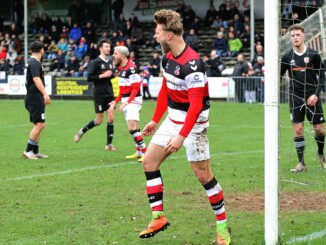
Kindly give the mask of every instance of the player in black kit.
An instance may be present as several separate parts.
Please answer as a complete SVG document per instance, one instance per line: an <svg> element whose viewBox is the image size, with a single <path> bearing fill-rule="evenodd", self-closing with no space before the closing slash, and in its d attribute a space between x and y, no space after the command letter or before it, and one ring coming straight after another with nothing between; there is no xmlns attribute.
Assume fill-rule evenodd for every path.
<svg viewBox="0 0 326 245"><path fill-rule="evenodd" d="M107 114L107 143L104 150L116 151L117 150L112 144L114 129L114 110L109 108L109 103L114 100L113 88L112 87L111 80L114 76L114 69L112 61L109 57L110 52L111 48L111 41L103 39L98 45L100 51L100 55L89 64L88 69L88 81L94 83L94 90L93 94L95 111L96 115L95 120L90 121L86 126L80 129L74 137L74 141L78 143L83 135L89 130L96 126L100 125L103 120L103 115L105 111Z"/></svg>
<svg viewBox="0 0 326 245"><path fill-rule="evenodd" d="M26 88L27 92L25 100L25 106L29 113L30 117L30 121L34 124L33 128L30 133L26 149L23 153L23 157L30 159L46 158L49 156L39 153L39 144L40 136L45 124L45 105L50 105L50 98L45 89L44 74L43 68L40 62L42 57L44 53L44 47L42 42L38 41L33 41L30 46L30 49L32 53L31 57L28 59L26 67Z"/></svg>
<svg viewBox="0 0 326 245"><path fill-rule="evenodd" d="M293 48L283 55L281 66L281 76L283 76L287 70L290 78L289 98L290 108L290 114L294 131L294 141L299 163L290 172L297 173L306 170L306 165L304 159L305 140L304 137L304 120L306 115L308 120L313 126L315 133L315 138L318 148L317 155L320 161L322 169L326 169L326 163L324 153L324 147L325 133L323 125L325 121L321 101L319 97L322 87L325 82L325 70L324 70L320 55L314 50L306 46L304 42L305 38L304 28L296 23L289 28L290 37L292 42Z"/></svg>

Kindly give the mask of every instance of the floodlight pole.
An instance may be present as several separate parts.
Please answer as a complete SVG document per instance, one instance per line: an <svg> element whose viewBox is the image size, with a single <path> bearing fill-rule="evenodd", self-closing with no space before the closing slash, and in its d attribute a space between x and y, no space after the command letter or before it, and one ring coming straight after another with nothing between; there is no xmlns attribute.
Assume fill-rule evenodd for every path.
<svg viewBox="0 0 326 245"><path fill-rule="evenodd" d="M279 155L279 79L280 75L278 57L280 52L279 47L279 35L280 31L279 18L279 5L278 0L265 1L264 12L265 20L264 24L265 36L265 98L264 108L265 122L264 128L265 154L265 171L264 175L265 189L265 245L274 245L278 244L279 234L279 161L278 163Z"/></svg>

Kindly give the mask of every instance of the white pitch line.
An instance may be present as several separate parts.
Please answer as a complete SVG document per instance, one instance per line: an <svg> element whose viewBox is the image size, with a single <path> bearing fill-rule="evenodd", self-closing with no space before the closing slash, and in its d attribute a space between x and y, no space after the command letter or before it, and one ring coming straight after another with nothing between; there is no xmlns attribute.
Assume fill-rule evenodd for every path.
<svg viewBox="0 0 326 245"><path fill-rule="evenodd" d="M126 163L106 165L97 166L93 166L77 169L73 169L64 171L56 172L52 172L48 173L40 174L25 176L18 177L6 179L0 179L0 182L16 181L18 180L31 179L41 177L52 176L57 175L61 175L73 173L86 171L89 170L95 170L99 169L116 167L128 165L140 164L137 162L124 162Z"/></svg>
<svg viewBox="0 0 326 245"><path fill-rule="evenodd" d="M295 181L284 179L280 181L284 182L288 182L298 184L307 186L308 184L301 182Z"/></svg>
<svg viewBox="0 0 326 245"><path fill-rule="evenodd" d="M296 237L291 239L287 242L285 243L288 244L297 244L299 242L303 242L315 240L315 239L324 237L325 235L326 237L326 229L318 232L314 232L305 236L300 237Z"/></svg>
<svg viewBox="0 0 326 245"><path fill-rule="evenodd" d="M0 179L0 182L18 181L20 180L37 178L51 176L68 174L72 173L81 172L89 170L94 170L107 168L118 167L128 165L140 164L139 163L133 162L122 162L124 163L116 164L110 164L97 166L93 166L77 169L73 169L64 171L56 172L52 172L48 173L31 175L5 179ZM250 154L255 154L264 152L262 151L245 151L243 152L238 152L222 153L224 152L211 154L211 157L213 157L221 155L229 155ZM172 159L177 159L184 158L186 157L182 154L183 155L176 155L169 157Z"/></svg>

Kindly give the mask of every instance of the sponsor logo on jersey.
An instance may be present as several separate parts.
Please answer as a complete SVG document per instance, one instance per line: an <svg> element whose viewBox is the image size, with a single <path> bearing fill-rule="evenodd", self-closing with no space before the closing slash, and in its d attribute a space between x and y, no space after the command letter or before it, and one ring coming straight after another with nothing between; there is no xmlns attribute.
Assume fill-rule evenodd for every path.
<svg viewBox="0 0 326 245"><path fill-rule="evenodd" d="M296 65L295 61L293 59L290 61L290 65L294 66L295 65Z"/></svg>
<svg viewBox="0 0 326 245"><path fill-rule="evenodd" d="M134 67L130 67L130 69L131 73L135 73L135 68Z"/></svg>
<svg viewBox="0 0 326 245"><path fill-rule="evenodd" d="M126 71L122 71L121 76L121 77L125 77L126 75Z"/></svg>
<svg viewBox="0 0 326 245"><path fill-rule="evenodd" d="M175 75L179 75L180 73L180 67L178 66L176 66L174 73Z"/></svg>
<svg viewBox="0 0 326 245"><path fill-rule="evenodd" d="M105 65L103 64L101 64L101 69L105 69Z"/></svg>
<svg viewBox="0 0 326 245"><path fill-rule="evenodd" d="M308 64L310 60L309 61L309 57L304 57L304 63L307 64Z"/></svg>

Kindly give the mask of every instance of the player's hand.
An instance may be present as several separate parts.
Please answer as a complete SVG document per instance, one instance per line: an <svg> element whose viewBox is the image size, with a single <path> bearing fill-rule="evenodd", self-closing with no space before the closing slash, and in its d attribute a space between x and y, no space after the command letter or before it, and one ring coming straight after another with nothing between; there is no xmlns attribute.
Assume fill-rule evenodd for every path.
<svg viewBox="0 0 326 245"><path fill-rule="evenodd" d="M126 100L126 102L122 103L119 108L120 111L123 111L124 107L125 107L129 104Z"/></svg>
<svg viewBox="0 0 326 245"><path fill-rule="evenodd" d="M144 136L148 136L152 135L155 131L158 124L156 122L152 121L150 121L144 128L142 131L142 133Z"/></svg>
<svg viewBox="0 0 326 245"><path fill-rule="evenodd" d="M51 100L48 94L44 94L43 98L44 96L44 103L45 105L49 105L51 102Z"/></svg>
<svg viewBox="0 0 326 245"><path fill-rule="evenodd" d="M115 106L116 106L116 102L114 101L110 101L112 102L108 103L109 107L109 110L114 110Z"/></svg>
<svg viewBox="0 0 326 245"><path fill-rule="evenodd" d="M175 137L170 139L170 140L164 150L167 152L172 153L177 152L182 146L185 138L183 136L179 135Z"/></svg>
<svg viewBox="0 0 326 245"><path fill-rule="evenodd" d="M315 104L316 104L318 100L318 96L314 94L310 96L307 100L307 105L311 106L315 106Z"/></svg>

